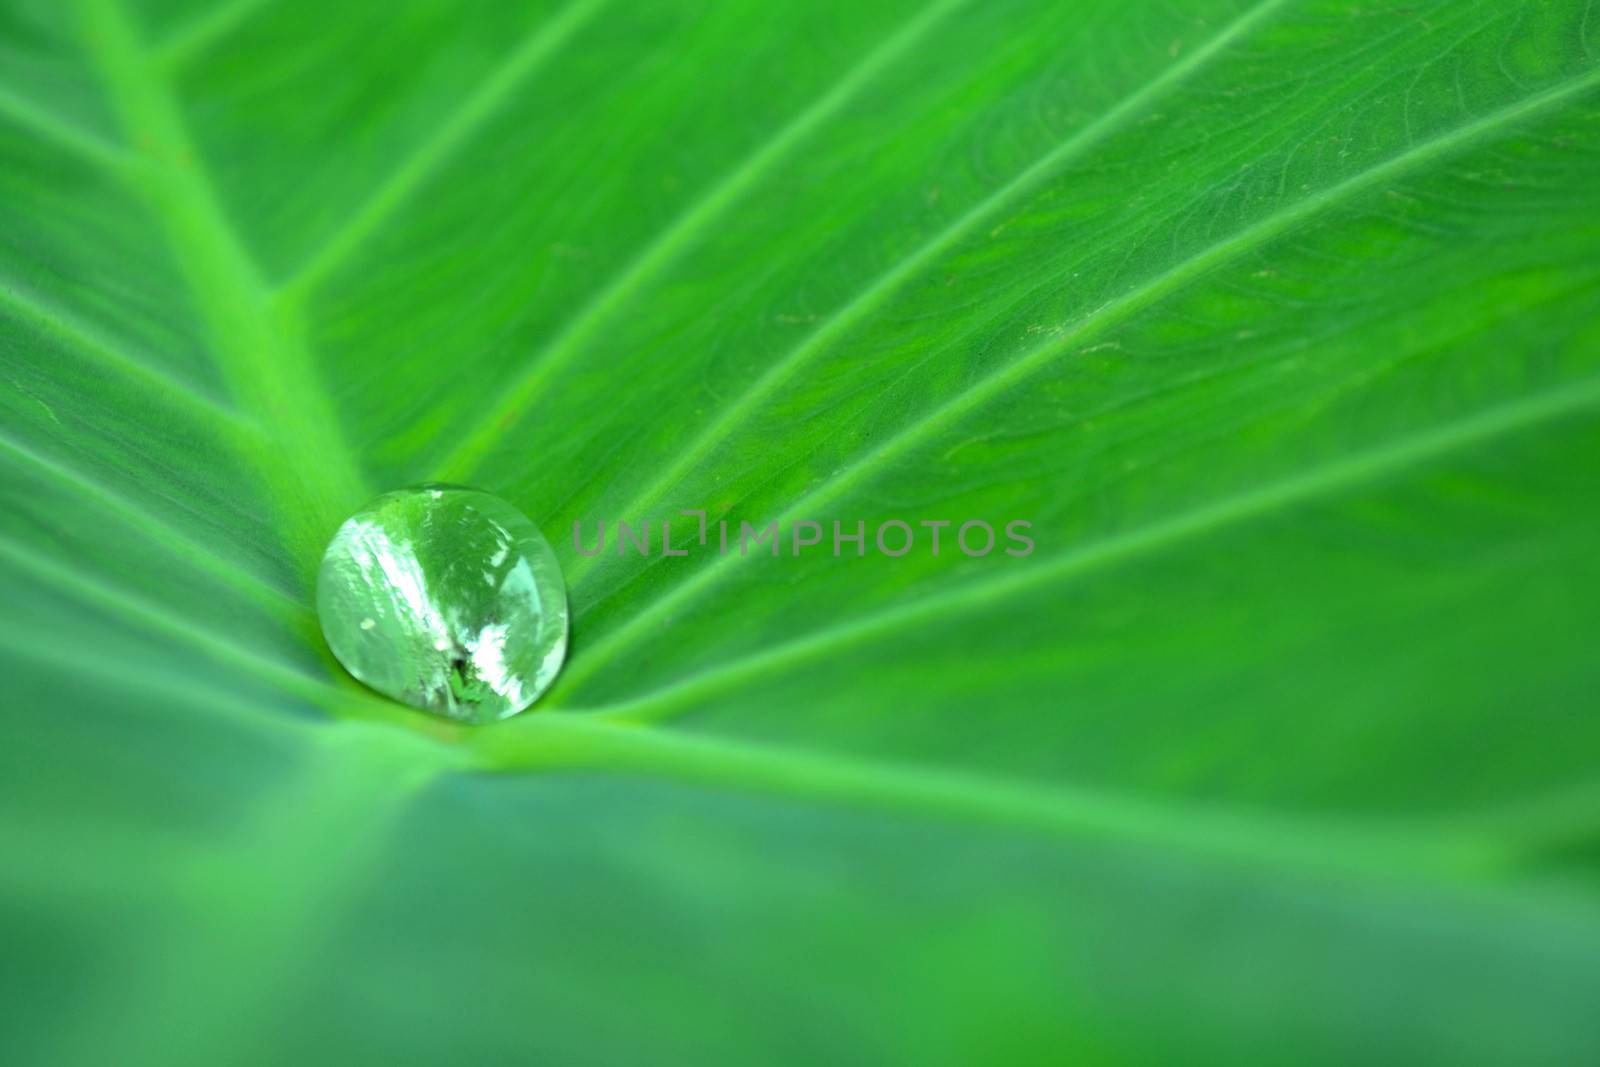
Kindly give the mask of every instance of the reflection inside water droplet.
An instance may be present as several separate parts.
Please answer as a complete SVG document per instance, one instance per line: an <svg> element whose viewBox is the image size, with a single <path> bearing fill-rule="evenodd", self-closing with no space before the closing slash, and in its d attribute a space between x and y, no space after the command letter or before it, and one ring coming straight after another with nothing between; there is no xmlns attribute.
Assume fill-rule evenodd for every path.
<svg viewBox="0 0 1600 1067"><path fill-rule="evenodd" d="M532 703L553 681L565 656L568 618L564 584L554 552L535 526L509 503L483 492L455 486L433 485L383 495L345 522L323 555L316 598L322 629L335 656L358 680L395 699L460 721L481 723L514 715Z"/></svg>

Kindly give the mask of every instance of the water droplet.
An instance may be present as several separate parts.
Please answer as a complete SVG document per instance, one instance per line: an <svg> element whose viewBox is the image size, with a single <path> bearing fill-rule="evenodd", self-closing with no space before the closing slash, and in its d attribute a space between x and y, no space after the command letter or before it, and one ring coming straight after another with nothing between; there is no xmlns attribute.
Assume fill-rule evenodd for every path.
<svg viewBox="0 0 1600 1067"><path fill-rule="evenodd" d="M532 522L505 501L478 490L446 485L429 485L382 495L345 522L323 556L317 584L318 613L329 647L350 673L375 690L406 703L462 722L481 723L509 717L526 708L552 683L566 655L568 616L564 583L552 548Z"/></svg>

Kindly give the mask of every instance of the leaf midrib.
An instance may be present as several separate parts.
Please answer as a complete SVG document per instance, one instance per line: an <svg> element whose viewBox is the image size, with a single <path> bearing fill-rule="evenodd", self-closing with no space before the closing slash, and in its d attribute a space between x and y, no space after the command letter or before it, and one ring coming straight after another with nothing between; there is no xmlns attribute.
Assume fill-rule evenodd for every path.
<svg viewBox="0 0 1600 1067"><path fill-rule="evenodd" d="M270 444L253 448L253 459L274 498L284 543L308 588L313 562L336 524L368 495L358 464L343 440L334 409L312 366L296 312L276 305L251 255L227 216L157 59L145 50L133 21L119 0L79 0L78 7L89 49L131 145L145 164L140 184L154 216L160 221L211 335L212 349L232 388L238 405L271 433Z"/></svg>

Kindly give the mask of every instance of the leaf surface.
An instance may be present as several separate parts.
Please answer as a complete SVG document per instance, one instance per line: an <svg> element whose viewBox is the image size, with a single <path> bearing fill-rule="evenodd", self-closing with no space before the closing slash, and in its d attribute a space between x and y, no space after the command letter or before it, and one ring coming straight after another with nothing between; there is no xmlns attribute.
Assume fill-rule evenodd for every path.
<svg viewBox="0 0 1600 1067"><path fill-rule="evenodd" d="M1282 1062L1574 1063L1600 1056L1594 635L1600 628L1600 15L1587 0L741 3L611 2L336 5L298 0L6 0L0 7L0 621L7 694L0 730L0 921L7 1058L26 1063L385 1062ZM557 688L530 714L467 733L364 693L332 663L308 605L320 546L369 495L429 479L498 492L541 524L563 560L574 614L573 652ZM652 524L655 553L580 554L600 523ZM972 556L957 536L973 520L997 530L995 549ZM898 519L917 543L893 557L873 534ZM798 522L817 522L822 546L792 553ZM778 522L779 554L737 539ZM664 521L689 555L660 555Z"/></svg>

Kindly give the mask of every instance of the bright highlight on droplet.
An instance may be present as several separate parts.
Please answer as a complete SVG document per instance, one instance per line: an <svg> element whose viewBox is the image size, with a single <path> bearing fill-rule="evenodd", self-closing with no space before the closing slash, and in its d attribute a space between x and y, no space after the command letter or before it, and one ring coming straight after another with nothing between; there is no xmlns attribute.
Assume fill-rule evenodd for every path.
<svg viewBox="0 0 1600 1067"><path fill-rule="evenodd" d="M549 687L562 665L567 645L568 616L564 582L553 550L534 524L504 500L478 490L446 485L431 485L384 494L344 522L325 552L318 577L317 606L323 632L336 658L355 678L393 699L463 722L482 723L517 715Z"/></svg>

